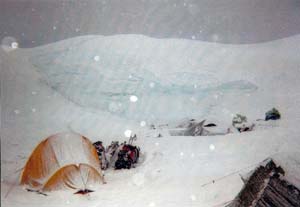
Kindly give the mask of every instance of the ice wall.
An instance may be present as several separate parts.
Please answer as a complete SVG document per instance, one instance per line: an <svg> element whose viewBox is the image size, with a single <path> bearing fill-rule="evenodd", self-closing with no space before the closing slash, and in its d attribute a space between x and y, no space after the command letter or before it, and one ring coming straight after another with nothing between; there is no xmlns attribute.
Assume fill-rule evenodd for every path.
<svg viewBox="0 0 300 207"><path fill-rule="evenodd" d="M236 78L225 80L220 75L222 68L199 68L195 70L199 66L190 60L206 59L206 63L210 61L209 48L200 53L198 48L190 48L194 53L188 50L189 44L174 39L175 46L169 41L162 42L158 40L137 36L128 36L124 38L99 37L87 37L73 41L67 41L59 44L59 48L51 45L33 50L30 60L41 75L43 81L70 101L86 109L106 111L125 118L151 120L173 119L194 116L207 116L213 109L213 105L204 104L205 100L212 97L222 99L229 93L238 95L255 91L258 87L249 81ZM131 100L132 96L138 100Z"/></svg>

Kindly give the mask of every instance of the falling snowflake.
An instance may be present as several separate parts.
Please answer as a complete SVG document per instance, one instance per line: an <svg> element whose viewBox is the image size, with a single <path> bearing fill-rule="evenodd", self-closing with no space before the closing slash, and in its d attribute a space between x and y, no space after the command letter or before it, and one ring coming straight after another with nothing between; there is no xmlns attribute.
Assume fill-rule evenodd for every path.
<svg viewBox="0 0 300 207"><path fill-rule="evenodd" d="M195 156L193 152L191 155L191 158L195 158L193 157Z"/></svg>
<svg viewBox="0 0 300 207"><path fill-rule="evenodd" d="M159 146L159 143L157 142L154 144L157 146Z"/></svg>
<svg viewBox="0 0 300 207"><path fill-rule="evenodd" d="M195 195L191 194L193 195L190 195L190 199L193 201L197 201L195 200L197 199Z"/></svg>
<svg viewBox="0 0 300 207"><path fill-rule="evenodd" d="M215 94L214 97L216 99L218 99L219 95L218 97L218 94Z"/></svg>
<svg viewBox="0 0 300 207"><path fill-rule="evenodd" d="M149 205L149 207L155 207L156 206L155 202L151 202Z"/></svg>
<svg viewBox="0 0 300 207"><path fill-rule="evenodd" d="M138 101L138 97L134 95L130 96L130 101L133 102L137 102Z"/></svg>
<svg viewBox="0 0 300 207"><path fill-rule="evenodd" d="M68 204L70 204L70 201L68 200L65 202Z"/></svg>
<svg viewBox="0 0 300 207"><path fill-rule="evenodd" d="M36 110L37 109L33 108L31 109L34 114L36 111Z"/></svg>
<svg viewBox="0 0 300 207"><path fill-rule="evenodd" d="M152 82L149 84L150 88L154 88L155 87L155 83L153 82Z"/></svg>
<svg viewBox="0 0 300 207"><path fill-rule="evenodd" d="M182 152L180 152L180 156L184 156L184 153Z"/></svg>
<svg viewBox="0 0 300 207"><path fill-rule="evenodd" d="M94 59L97 63L100 59L100 58L97 54L95 57L94 55Z"/></svg>
<svg viewBox="0 0 300 207"><path fill-rule="evenodd" d="M33 94L31 95L36 95L38 93L35 91L30 92Z"/></svg>
<svg viewBox="0 0 300 207"><path fill-rule="evenodd" d="M17 49L18 47L18 43L16 42L12 42L11 45L12 50L13 49Z"/></svg>
<svg viewBox="0 0 300 207"><path fill-rule="evenodd" d="M8 36L6 37L4 37L1 41L1 45L2 49L6 52L10 52L18 48L18 44L16 38Z"/></svg>
<svg viewBox="0 0 300 207"><path fill-rule="evenodd" d="M78 28L76 28L75 31L78 32L81 30Z"/></svg>
<svg viewBox="0 0 300 207"><path fill-rule="evenodd" d="M192 38L194 40L197 38L193 35Z"/></svg>
<svg viewBox="0 0 300 207"><path fill-rule="evenodd" d="M195 84L194 87L195 88L199 87Z"/></svg>
<svg viewBox="0 0 300 207"><path fill-rule="evenodd" d="M142 127L146 126L146 122L145 121L141 121L140 124L141 128Z"/></svg>
<svg viewBox="0 0 300 207"><path fill-rule="evenodd" d="M211 144L210 143L209 148L212 152L213 151L215 150L215 145Z"/></svg>
<svg viewBox="0 0 300 207"><path fill-rule="evenodd" d="M55 26L53 26L53 30L56 30L58 28Z"/></svg>
<svg viewBox="0 0 300 207"><path fill-rule="evenodd" d="M17 110L14 110L15 115L16 114L19 114L20 112L20 111L16 109Z"/></svg>
<svg viewBox="0 0 300 207"><path fill-rule="evenodd" d="M129 130L125 130L124 135L128 138L132 135L132 131L128 129Z"/></svg>

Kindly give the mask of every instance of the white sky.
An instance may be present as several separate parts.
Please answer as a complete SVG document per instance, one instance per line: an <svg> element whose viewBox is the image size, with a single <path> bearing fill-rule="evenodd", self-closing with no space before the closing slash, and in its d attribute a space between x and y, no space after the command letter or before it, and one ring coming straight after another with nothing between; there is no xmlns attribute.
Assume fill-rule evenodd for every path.
<svg viewBox="0 0 300 207"><path fill-rule="evenodd" d="M120 34L141 34L161 38L181 38L228 43L253 43L273 40L294 35L300 33L300 0L294 0L218 0L87 0L76 1L68 0L0 0L0 40L8 36L16 38L21 47L31 47L56 41L80 35L95 34L105 35Z"/></svg>

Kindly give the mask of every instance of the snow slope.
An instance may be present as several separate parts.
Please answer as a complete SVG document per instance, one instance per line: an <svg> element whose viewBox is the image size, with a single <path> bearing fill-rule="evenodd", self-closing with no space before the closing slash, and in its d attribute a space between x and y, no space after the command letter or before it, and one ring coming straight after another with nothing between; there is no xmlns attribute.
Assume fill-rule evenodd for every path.
<svg viewBox="0 0 300 207"><path fill-rule="evenodd" d="M32 49L19 49L9 52L1 51L1 166L1 203L5 206L137 206L215 206L232 200L243 185L239 174L246 174L265 158L272 156L281 164L288 169L287 178L300 186L299 177L300 171L299 160L300 144L298 124L300 113L298 109L300 98L298 80L300 76L300 35L272 42L249 45L227 45L176 39L154 39L138 35L83 36ZM126 140L124 133L128 128L138 135L137 144L141 146L142 154L141 164L129 171L105 171L107 184L88 196L75 196L69 192L53 193L46 197L26 192L19 185L12 188L29 154L39 141L56 132L73 130L89 137L92 141L101 140L107 145L113 140ZM255 131L247 133L208 137L169 137L165 128L154 130L147 129L150 124L165 124L188 118L207 119L215 121L225 126L229 126L233 114L240 113L247 115L252 120L263 117L265 112L275 105L282 113L282 121L271 122ZM154 136L160 130L165 135L159 139ZM133 94L139 99L135 102L129 101ZM145 121L147 126L141 126L140 121Z"/></svg>

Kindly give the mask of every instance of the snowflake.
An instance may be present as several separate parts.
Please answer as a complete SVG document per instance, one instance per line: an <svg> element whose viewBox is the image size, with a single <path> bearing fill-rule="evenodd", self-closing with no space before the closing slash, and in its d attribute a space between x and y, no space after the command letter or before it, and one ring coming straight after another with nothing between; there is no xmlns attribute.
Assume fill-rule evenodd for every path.
<svg viewBox="0 0 300 207"><path fill-rule="evenodd" d="M53 30L56 30L58 28L55 26L53 26Z"/></svg>
<svg viewBox="0 0 300 207"><path fill-rule="evenodd" d="M184 153L182 152L180 152L180 156L184 156Z"/></svg>
<svg viewBox="0 0 300 207"><path fill-rule="evenodd" d="M149 205L149 207L155 207L156 206L155 202L151 202Z"/></svg>
<svg viewBox="0 0 300 207"><path fill-rule="evenodd" d="M192 194L191 196L190 194L190 198L193 202L194 201L197 199L196 196Z"/></svg>
<svg viewBox="0 0 300 207"><path fill-rule="evenodd" d="M211 144L210 143L209 148L212 152L213 151L215 150L215 145Z"/></svg>
<svg viewBox="0 0 300 207"><path fill-rule="evenodd" d="M146 126L146 122L145 121L141 121L140 124L141 128L142 127Z"/></svg>
<svg viewBox="0 0 300 207"><path fill-rule="evenodd" d="M193 35L192 38L194 40L197 38Z"/></svg>
<svg viewBox="0 0 300 207"><path fill-rule="evenodd" d="M11 45L12 50L13 49L17 49L18 47L18 43L16 42L12 42Z"/></svg>
<svg viewBox="0 0 300 207"><path fill-rule="evenodd" d="M124 135L128 138L132 135L132 131L128 129L126 131L125 129Z"/></svg>
<svg viewBox="0 0 300 207"><path fill-rule="evenodd" d="M153 82L152 82L149 84L150 88L154 88L155 87L155 83Z"/></svg>
<svg viewBox="0 0 300 207"><path fill-rule="evenodd" d="M17 110L14 110L15 115L16 114L19 114L20 112L20 111L16 109Z"/></svg>
<svg viewBox="0 0 300 207"><path fill-rule="evenodd" d="M138 101L138 97L134 95L130 96L130 101L133 102L137 102Z"/></svg>
<svg viewBox="0 0 300 207"><path fill-rule="evenodd" d="M100 58L97 54L95 57L94 55L94 59L97 63L100 59Z"/></svg>
<svg viewBox="0 0 300 207"><path fill-rule="evenodd" d="M2 49L6 52L10 52L18 48L19 46L18 42L17 42L16 38L7 36L8 37L4 37L1 41L1 45ZM5 32L4 32L5 34L7 33Z"/></svg>
<svg viewBox="0 0 300 207"><path fill-rule="evenodd" d="M30 92L33 94L31 95L36 95L38 93L35 91Z"/></svg>
<svg viewBox="0 0 300 207"><path fill-rule="evenodd" d="M31 109L34 114L36 111L36 110L37 109L33 108Z"/></svg>
<svg viewBox="0 0 300 207"><path fill-rule="evenodd" d="M159 143L157 142L154 144L157 146L159 146Z"/></svg>

